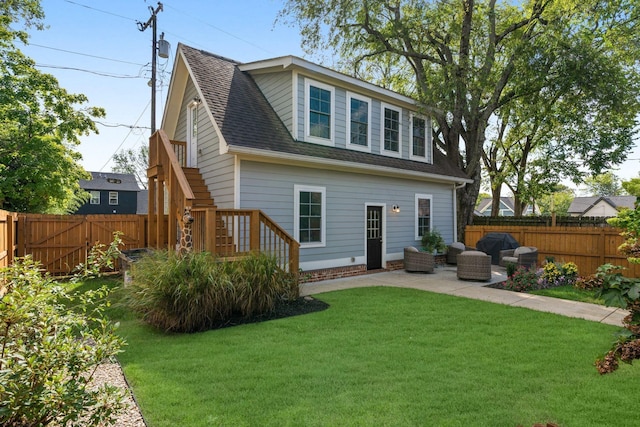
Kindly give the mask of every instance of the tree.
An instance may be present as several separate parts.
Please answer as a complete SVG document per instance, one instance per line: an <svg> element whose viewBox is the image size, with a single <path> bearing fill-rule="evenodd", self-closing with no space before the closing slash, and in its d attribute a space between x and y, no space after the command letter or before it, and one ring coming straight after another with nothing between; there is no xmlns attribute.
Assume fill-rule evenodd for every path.
<svg viewBox="0 0 640 427"><path fill-rule="evenodd" d="M619 178L611 172L597 175L585 179L585 184L587 187L588 194L595 196L599 196L603 197L610 196L616 196L621 195L624 191Z"/></svg>
<svg viewBox="0 0 640 427"><path fill-rule="evenodd" d="M473 207L480 188L481 164L487 129L497 113L520 98L560 87L565 78L551 60L571 57L575 45L588 37L611 44L613 33L629 41L635 24L635 4L620 0L610 2L566 0L562 1L530 0L519 6L506 2L499 4L494 0L427 1L423 0L365 0L358 2L346 2L339 0L288 0L282 15L292 15L300 26L303 39L303 48L310 52L323 48L332 48L356 69L375 61L390 61L396 69L413 74L415 85L414 96L421 102L424 113L432 116L436 124L435 134L438 147L473 179L474 183L458 190L459 237L464 226L472 221ZM598 151L589 143L580 150L584 156L599 160ZM635 43L627 43L629 49Z"/></svg>
<svg viewBox="0 0 640 427"><path fill-rule="evenodd" d="M24 30L13 30L12 26L22 22L28 28L42 29L43 13L38 0L20 0L0 3L0 9L3 13L0 17L0 208L20 212L39 212L60 213L74 210L87 196L81 189L78 180L91 178L78 162L82 156L74 149L80 143L79 136L98 131L92 117L104 117L104 109L84 106L88 99L82 94L71 94L59 86L55 78L36 69L34 61L26 57L14 44L18 40L27 43L28 36Z"/></svg>
<svg viewBox="0 0 640 427"><path fill-rule="evenodd" d="M113 156L113 160L116 165L112 169L113 172L132 174L135 175L137 181L142 188L147 189L147 174L149 154L149 148L147 145L143 145L137 150L131 149L123 150Z"/></svg>
<svg viewBox="0 0 640 427"><path fill-rule="evenodd" d="M564 216L568 215L568 210L575 196L574 191L566 186L561 184L554 186L550 193L543 196L537 200L536 205L539 207L541 215L550 215L555 212L559 216Z"/></svg>

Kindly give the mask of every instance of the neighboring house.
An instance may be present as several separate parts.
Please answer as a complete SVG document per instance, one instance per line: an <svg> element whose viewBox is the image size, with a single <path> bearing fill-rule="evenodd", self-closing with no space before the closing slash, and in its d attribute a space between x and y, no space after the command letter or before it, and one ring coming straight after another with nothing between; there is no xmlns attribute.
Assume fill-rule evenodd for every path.
<svg viewBox="0 0 640 427"><path fill-rule="evenodd" d="M407 97L293 56L287 56L244 64L180 44L177 49L162 126L185 169L197 168L218 209L260 209L299 242L300 270L340 269L344 271L384 268L390 263L401 263L405 246L419 246L423 231L436 228L449 244L456 239L456 187L473 182L433 145L431 117L421 114L415 101ZM150 160L150 198L168 191L155 190L155 162ZM168 202L172 210L180 211L176 200Z"/></svg>
<svg viewBox="0 0 640 427"><path fill-rule="evenodd" d="M500 205L499 212L498 216L514 216L515 211L514 206L514 199L511 197L500 197ZM491 216L492 212L492 198L485 198L480 201L474 213L479 216ZM522 216L530 215L534 214L532 206L528 205L525 209Z"/></svg>
<svg viewBox="0 0 640 427"><path fill-rule="evenodd" d="M568 212L569 216L602 217L612 217L616 216L619 210L623 208L628 208L633 209L636 198L635 196L594 196L590 197L575 197L569 207Z"/></svg>
<svg viewBox="0 0 640 427"><path fill-rule="evenodd" d="M90 172L92 176L92 180L80 180L79 183L81 188L87 191L90 195L90 199L76 211L76 214L133 214L137 213L137 199L140 189L134 175L128 174L101 172Z"/></svg>

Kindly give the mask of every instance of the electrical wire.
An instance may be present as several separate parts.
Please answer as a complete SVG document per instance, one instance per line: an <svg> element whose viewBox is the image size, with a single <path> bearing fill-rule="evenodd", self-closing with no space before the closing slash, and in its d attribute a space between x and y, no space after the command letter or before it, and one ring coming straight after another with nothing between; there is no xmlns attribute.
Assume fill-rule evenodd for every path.
<svg viewBox="0 0 640 427"><path fill-rule="evenodd" d="M100 59L110 61L127 64L142 66L147 65L144 64L127 61L110 58L103 57L84 53L67 50L33 43L29 43L29 46L34 46L47 49L68 53L77 55L82 56Z"/></svg>
<svg viewBox="0 0 640 427"><path fill-rule="evenodd" d="M102 172L103 170L109 163L113 158L113 157L121 148L124 144L127 139L132 133L134 129L151 104L151 100L149 100L149 101L139 116L136 120L134 124L134 127L132 127L119 145L115 150L109 157L105 164L99 169L99 172Z"/></svg>
<svg viewBox="0 0 640 427"><path fill-rule="evenodd" d="M131 21L136 22L136 20L128 17L111 12L99 9L83 4L70 0L64 0L68 3L72 4L89 9L99 12L114 16L123 19Z"/></svg>
<svg viewBox="0 0 640 427"><path fill-rule="evenodd" d="M67 70L77 71L84 72L105 77L119 78L123 79L144 78L143 76L139 75L120 75L109 73L90 70L72 67L65 66L61 66L46 64L40 64L36 63L35 66L41 68L49 68Z"/></svg>

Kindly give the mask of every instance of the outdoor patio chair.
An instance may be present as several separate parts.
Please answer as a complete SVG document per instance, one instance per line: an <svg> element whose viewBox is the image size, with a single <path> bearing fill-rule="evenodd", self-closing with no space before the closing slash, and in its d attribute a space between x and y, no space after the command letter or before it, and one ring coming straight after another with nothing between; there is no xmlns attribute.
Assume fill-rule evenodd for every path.
<svg viewBox="0 0 640 427"><path fill-rule="evenodd" d="M464 251L457 256L457 278L460 279L486 281L490 280L492 276L491 265L491 256L479 251Z"/></svg>
<svg viewBox="0 0 640 427"><path fill-rule="evenodd" d="M537 265L538 251L536 247L525 246L521 246L515 249L504 250L500 251L500 258L499 265L505 267L509 264L513 264L529 268Z"/></svg>
<svg viewBox="0 0 640 427"><path fill-rule="evenodd" d="M404 250L404 267L407 272L418 272L433 273L435 264L435 259L434 255L426 252L422 252L414 247L406 247Z"/></svg>
<svg viewBox="0 0 640 427"><path fill-rule="evenodd" d="M454 242L448 246L447 251L446 262L449 264L457 264L457 256L461 253L468 250L476 250L476 248L471 247L467 246L460 242Z"/></svg>

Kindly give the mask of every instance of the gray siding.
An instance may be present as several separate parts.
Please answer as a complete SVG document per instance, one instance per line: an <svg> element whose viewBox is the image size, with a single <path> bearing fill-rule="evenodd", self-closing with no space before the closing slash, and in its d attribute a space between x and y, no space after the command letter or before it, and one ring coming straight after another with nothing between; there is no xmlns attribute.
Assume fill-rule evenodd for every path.
<svg viewBox="0 0 640 427"><path fill-rule="evenodd" d="M292 72L287 72L260 74L253 75L254 80L273 108L292 135L294 134L293 127L293 101Z"/></svg>
<svg viewBox="0 0 640 427"><path fill-rule="evenodd" d="M198 167L217 206L223 208L234 208L234 156L226 154L220 155L220 142L212 122L207 114L204 104L200 104L198 114ZM195 87L191 79L189 79L182 104L178 123L176 129L176 140L186 141L188 105L197 94Z"/></svg>
<svg viewBox="0 0 640 427"><path fill-rule="evenodd" d="M301 263L347 259L351 257L363 257L365 253L365 204L386 204L386 248L387 260L400 259L403 248L409 245L419 246L420 242L415 240L415 194L429 194L433 196L433 225L443 236L448 243L454 241L452 185L429 183L420 183L409 180L333 171L328 172L317 169L242 161L240 171L240 208L260 208L290 233L294 234L294 185L325 186L327 215L326 222L326 246L317 248L301 248L300 255ZM400 213L391 213L391 206L397 203L401 209Z"/></svg>

